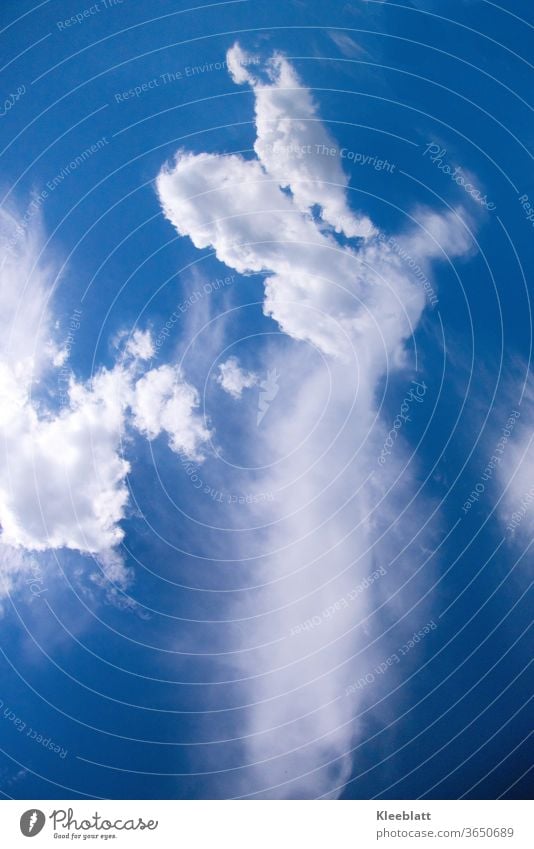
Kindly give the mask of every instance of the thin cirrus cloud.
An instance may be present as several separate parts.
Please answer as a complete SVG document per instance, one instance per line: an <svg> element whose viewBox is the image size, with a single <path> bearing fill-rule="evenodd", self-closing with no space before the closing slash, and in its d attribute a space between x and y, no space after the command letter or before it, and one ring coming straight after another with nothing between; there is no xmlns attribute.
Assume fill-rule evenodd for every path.
<svg viewBox="0 0 534 849"><path fill-rule="evenodd" d="M503 455L498 453L490 458L497 464L497 476L502 492L498 502L498 514L508 541L520 548L529 546L534 529L534 432L532 424L534 417L534 383L530 377L525 384L516 380L509 381L516 390L515 397L522 398L520 406L510 414L501 435L508 441ZM527 367L521 362L517 364L519 373L528 373Z"/></svg>
<svg viewBox="0 0 534 849"><path fill-rule="evenodd" d="M54 282L53 268L42 265L40 232L36 223L30 228L21 228L15 216L2 212L1 229L7 245L0 274L0 301L3 323L0 346L0 430L2 449L0 455L0 594L7 594L27 568L25 553L65 548L96 556L102 570L99 577L125 587L132 577L117 548L125 535L120 523L126 514L128 499L126 478L132 468L121 449L122 438L129 428L135 428L151 440L164 433L172 450L198 460L201 446L210 434L197 413L198 395L175 366L146 369L146 361L154 354L150 333L135 330L125 347L123 358L110 369L100 368L89 381L81 382L72 375L58 409L40 390L47 386L51 398L60 385L57 367L65 362L54 336L50 299Z"/></svg>
<svg viewBox="0 0 534 849"><path fill-rule="evenodd" d="M255 587L230 604L230 613L238 622L231 661L250 707L243 722L243 761L220 792L241 796L295 798L333 797L340 793L353 768L352 748L362 730L357 716L373 693L346 695L352 684L391 651L388 623L393 617L398 640L428 615L424 591L432 571L427 564L437 526L429 521L433 506L428 499L415 501L415 472L401 437L383 468L376 461L391 424L382 418L376 402L377 384L387 371L407 363L405 343L417 326L426 305L425 289L410 269L416 266L430 276L433 262L467 254L472 243L460 209L441 214L425 208L412 211L410 228L391 239L380 233L367 215L351 211L347 195L348 179L335 156L321 155L322 146L335 147L310 93L285 57L278 53L262 64L236 44L227 52L227 67L235 84L249 84L255 96L256 158L181 151L161 170L155 183L163 212L178 232L200 249L213 248L218 259L241 274L264 273L264 310L295 343L282 353L270 346L263 370L277 369L280 388L260 433L251 433L250 446L258 466L269 464L254 485L274 495L268 506L246 505L250 527L263 527L256 536L242 536L238 548L244 564L253 561L253 573L243 564L243 581ZM358 587L380 567L388 577L373 582L373 589L360 593ZM310 366L306 345L319 354ZM342 234L350 241L342 246L336 234Z"/></svg>

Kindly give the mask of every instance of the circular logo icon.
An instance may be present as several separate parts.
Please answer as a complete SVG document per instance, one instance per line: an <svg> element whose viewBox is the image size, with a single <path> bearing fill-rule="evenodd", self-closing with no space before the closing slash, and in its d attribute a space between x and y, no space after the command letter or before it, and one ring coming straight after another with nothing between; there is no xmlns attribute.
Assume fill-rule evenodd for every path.
<svg viewBox="0 0 534 849"><path fill-rule="evenodd" d="M31 809L22 814L20 821L20 828L23 835L27 837L33 837L40 833L45 824L46 818L43 812L37 809Z"/></svg>

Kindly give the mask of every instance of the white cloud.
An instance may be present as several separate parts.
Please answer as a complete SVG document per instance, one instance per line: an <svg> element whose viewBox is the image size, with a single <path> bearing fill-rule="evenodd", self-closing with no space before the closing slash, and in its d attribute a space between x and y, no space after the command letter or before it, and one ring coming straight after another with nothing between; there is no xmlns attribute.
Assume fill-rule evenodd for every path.
<svg viewBox="0 0 534 849"><path fill-rule="evenodd" d="M31 578L34 571L32 561L21 548L13 548L7 545L1 544L0 547L0 615L3 611L2 600L8 596L19 587L22 581Z"/></svg>
<svg viewBox="0 0 534 849"><path fill-rule="evenodd" d="M531 380L521 404L521 419L518 410L510 416L502 433L509 440L502 458L498 454L498 476L502 489L502 497L499 503L499 515L504 526L507 536L522 545L530 544L534 530L534 414L532 388Z"/></svg>
<svg viewBox="0 0 534 849"><path fill-rule="evenodd" d="M56 413L47 410L33 395L50 372L54 362L61 364L62 360L54 340L49 304L55 282L54 269L43 260L39 219L35 215L30 226L23 226L16 216L2 211L0 218L0 230L6 246L0 271L0 302L2 321L0 340L0 514L2 553L2 581L14 580L15 547L40 551L53 547L66 547L95 552L116 544L122 538L116 524L122 516L126 495L123 479L129 467L118 455L121 415L116 389L103 372L90 388L71 383L71 405ZM20 568L26 563L21 553Z"/></svg>
<svg viewBox="0 0 534 849"><path fill-rule="evenodd" d="M242 395L243 390L251 387L257 384L259 379L256 373L242 369L239 364L239 360L233 356L219 365L219 375L217 378L217 382L223 389L235 399L240 399Z"/></svg>
<svg viewBox="0 0 534 849"><path fill-rule="evenodd" d="M2 233L11 247L5 252L0 277L0 301L2 309L2 329L0 349L0 506L1 540L5 551L7 546L36 551L65 547L94 553L114 547L123 538L118 523L123 516L127 495L124 479L130 467L119 451L124 412L122 371L103 371L85 386L71 379L67 403L59 412L51 410L35 393L53 371L53 363L63 362L53 336L49 304L55 281L53 273L43 260L41 239L37 220L24 229L16 218L2 213Z"/></svg>
<svg viewBox="0 0 534 849"><path fill-rule="evenodd" d="M197 248L213 247L220 260L241 273L266 272L264 313L272 316L290 336L310 342L328 354L350 358L354 332L375 336L372 345L391 346L377 322L385 314L391 314L396 327L402 314L404 335L408 336L424 305L424 293L415 286L407 273L384 245L372 241L360 252L339 246L332 235L321 231L312 220L303 214L256 161L246 161L240 157L180 152L172 166L163 169L157 178L157 187L165 214L181 234L189 236ZM389 271L385 280L377 263ZM392 345L399 343L397 332Z"/></svg>
<svg viewBox="0 0 534 849"><path fill-rule="evenodd" d="M126 355L142 361L151 359L154 355L155 351L151 334L149 330L143 331L137 328L128 340L125 351Z"/></svg>
<svg viewBox="0 0 534 849"><path fill-rule="evenodd" d="M135 427L151 441L163 432L168 435L170 448L175 452L197 461L203 459L202 447L210 439L211 433L204 423L203 418L195 412L199 404L198 392L184 380L180 369L169 365L165 365L148 372L137 381L133 394L132 405Z"/></svg>
<svg viewBox="0 0 534 849"><path fill-rule="evenodd" d="M303 86L294 69L282 55L276 54L257 72L251 56L236 45L227 53L227 64L233 78L238 84L248 83L254 91L257 140L253 146L259 160L272 178L282 187L290 187L295 205L301 212L311 212L315 205L321 206L321 218L339 232L343 232L350 237L369 237L374 231L372 223L366 216L356 216L348 206L346 198L347 176L343 171L335 142L318 117L318 111L309 90Z"/></svg>
<svg viewBox="0 0 534 849"><path fill-rule="evenodd" d="M286 407L252 442L256 464L270 462L273 468L254 480L255 489L274 493L274 503L240 508L243 527L261 527L258 536L248 535L238 551L248 562L243 565L243 584L256 586L231 604L225 617L235 620L235 641L229 643L228 668L220 677L241 680L240 701L251 706L239 716L244 750L241 769L232 780L224 778L226 794L259 798L311 798L338 797L353 768L352 750L362 730L355 716L391 689L398 683L397 674L408 676L409 666L400 664L365 692L347 690L398 648L429 619L428 603L422 597L435 578L429 563L419 571L427 556L425 550L435 547L434 528L423 528L433 506L417 502L408 507L415 490L414 475L400 440L385 469L376 464L386 429L374 421L374 375L358 375L352 364L333 362L310 369L304 353L295 346L276 359L271 349L268 362L280 372ZM374 574L371 586L359 592L358 587ZM386 622L395 623L394 638L387 634ZM377 704L372 713L378 719L381 708ZM387 616L378 609L387 602ZM395 599L395 589L407 585Z"/></svg>
<svg viewBox="0 0 534 849"><path fill-rule="evenodd" d="M37 551L64 547L90 553L108 552L119 544L125 536L119 522L124 518L128 497L125 479L131 466L121 455L121 439L129 423L128 410L132 409L134 426L150 439L166 431L171 449L196 460L200 459L200 447L211 435L194 411L198 403L197 392L182 379L180 370L167 365L151 370L136 380L135 370L118 365L110 370L102 369L86 385L71 378L68 405L57 414L43 415L29 397L29 387L24 387L10 368L0 363L0 432L4 443L0 463L0 512L3 543Z"/></svg>
<svg viewBox="0 0 534 849"><path fill-rule="evenodd" d="M396 563L397 576L409 576L409 588L396 602L388 601L388 616L405 620L396 626L399 640L421 615L408 613L422 594L416 568L429 545L428 531L420 531L428 504L407 510L414 488L401 439L384 469L376 464L387 428L376 409L375 395L379 379L391 368L405 362L404 344L414 331L425 307L425 291L412 268L429 270L432 261L466 253L471 243L460 211L443 215L427 210L414 210L414 225L391 240L382 233L342 248L332 232L336 229L350 236L363 232L365 220L351 212L338 157L303 153L302 146L336 145L319 120L315 104L286 59L277 54L259 69L238 45L228 52L228 67L236 83L249 83L255 93L257 159L182 151L158 174L157 189L164 213L180 234L189 236L197 248L212 247L220 260L241 273L265 273L265 310L288 336L318 348L323 365L311 365L304 347L297 345L278 362L270 350L269 367L280 372L288 408L265 421L266 427L252 437L249 449L257 452L256 466L271 469L253 480L259 491L276 493L272 506L249 505L245 524L263 530L243 545L242 556L250 561L252 544L259 546L254 584L260 588L230 606L238 634L232 655L250 707L243 725L246 766L227 792L246 795L307 798L338 795L352 768L351 744L359 729L353 718L364 697L346 698L346 687L392 651L388 637L373 646L373 627L379 630L384 618L372 616L376 598L388 598L391 580L303 632L290 637L291 630L348 595L373 570ZM313 219L313 205L321 205L321 220Z"/></svg>
<svg viewBox="0 0 534 849"><path fill-rule="evenodd" d="M277 55L267 65L267 77L276 81L264 85L258 82L257 71L243 70L255 93L258 134L255 149L259 159L249 161L237 155L195 154L180 150L173 163L163 168L157 178L157 190L165 214L180 234L189 236L197 249L212 247L219 259L242 274L265 272L265 310L289 336L311 343L325 353L349 360L356 345L360 362L376 361L377 351L384 361L396 356L400 343L410 336L425 306L425 294L408 265L386 242L376 236L355 247L340 247L333 234L306 214L310 203L328 197L324 184L325 161L331 169L338 160L325 156L285 159L269 152L266 139L273 133L289 149L300 142L303 123L280 115L278 111L309 108L316 115L307 91L302 87L285 59ZM396 245L404 244L412 260L421 266L433 259L465 253L470 240L459 211L443 216L428 210L417 210L418 225L396 238ZM340 218L322 215L335 227L345 220L351 226L353 215L346 203L345 180L337 184L344 203L336 201ZM229 52L229 68L242 67L236 59L236 47ZM325 130L316 116L312 131L320 135ZM318 193L304 200L302 191ZM290 196L280 186L290 186ZM292 102L296 86L297 103Z"/></svg>
<svg viewBox="0 0 534 849"><path fill-rule="evenodd" d="M250 63L252 56L242 49L237 42L227 53L227 66L231 77L236 84L243 84L251 81L251 77L247 68Z"/></svg>
<svg viewBox="0 0 534 849"><path fill-rule="evenodd" d="M353 717L363 700L346 698L345 688L390 651L386 641L372 646L374 605L389 594L380 582L371 593L360 594L314 628L292 634L292 629L345 598L377 567L390 564L405 547L399 571L411 580L402 604L388 601L390 616L402 616L420 593L414 572L429 537L416 538L424 513L396 520L414 492L410 475L403 471L402 445L383 471L374 462L384 438L374 399L376 385L417 325L425 305L425 296L402 256L375 233L368 218L352 212L347 199L348 181L337 157L317 152L317 147L336 147L309 93L285 58L277 54L262 70L237 44L228 54L228 67L237 84L250 83L256 99L257 159L182 152L158 177L157 188L167 218L199 248L214 247L218 258L241 273L265 273L265 310L290 337L318 348L323 365L308 367L303 346L296 344L275 365L293 402L284 415L270 415L254 438L260 468L266 458L284 456L284 462L257 477L256 486L279 496L270 515L248 505L252 525L266 524L252 542L260 547L254 582L259 589L231 607L238 634L231 661L241 674L250 705L243 723L243 747L248 767L244 781L232 784L229 792L297 798L336 795L352 769L351 745L360 728ZM32 397L36 377L45 378L51 361L60 366L65 359L52 342L48 304L52 283L48 274L35 268L39 244L28 241L0 277L0 301L11 329L0 337L0 517L4 544L0 551L0 596L10 591L27 568L24 551L66 547L97 555L104 579L124 586L129 576L118 551L127 504L126 478L131 467L120 451L123 436L132 426L149 439L166 438L173 451L201 461L212 433L199 412L199 394L174 364L143 371L155 351L149 332L136 330L126 344L124 362L97 372L89 382L71 380L66 406L58 412ZM395 240L419 263L467 252L469 243L459 216L418 211L418 224ZM232 357L220 366L219 384L235 398L258 380ZM333 231L363 240L342 248ZM20 299L15 282L26 279L25 296ZM314 218L316 204L321 207L320 220Z"/></svg>
<svg viewBox="0 0 534 849"><path fill-rule="evenodd" d="M12 375L5 376L5 368L0 390L3 413L0 424L2 437L0 508L3 542L38 551L63 547L89 552L105 550L118 544L124 536L117 523L123 518L127 495L125 478L130 466L120 455L120 440L124 417L123 378L121 371L103 371L87 386L71 382L69 407L56 415L43 416L20 387L13 387Z"/></svg>
<svg viewBox="0 0 534 849"><path fill-rule="evenodd" d="M2 209L0 213L0 236L2 251L0 266L0 315L2 319L2 331L0 335L0 361L12 368L20 382L26 386L30 380L37 380L59 354L59 349L53 340L49 300L55 284L55 269L51 262L45 263L41 255L42 242L40 221L36 216L31 227L24 227L15 214Z"/></svg>
<svg viewBox="0 0 534 849"><path fill-rule="evenodd" d="M424 262L435 259L443 259L468 255L474 251L474 243L469 230L470 218L462 207L443 214L424 208L415 210L414 217L417 222L418 227L404 236L404 245L411 256L422 258Z"/></svg>
<svg viewBox="0 0 534 849"><path fill-rule="evenodd" d="M149 331L135 330L125 346L123 361L110 369L101 369L88 381L80 382L72 375L59 410L50 404L45 393L34 394L42 387L59 385L57 368L65 361L54 340L49 304L54 282L53 273L43 263L38 229L20 227L15 217L3 212L0 217L0 234L9 243L0 270L0 304L2 319L0 344L0 597L16 584L16 572L23 573L26 561L22 552L66 548L94 555L99 561L98 579L125 586L131 578L117 548L125 535L120 523L125 518L128 500L126 480L131 465L122 455L121 442L131 423L152 439L165 430L172 450L199 460L201 445L210 435L194 411L198 402L195 390L182 379L180 370L169 366L153 369L140 378L144 362L155 353Z"/></svg>
<svg viewBox="0 0 534 849"><path fill-rule="evenodd" d="M354 39L345 32L333 31L329 31L328 34L329 37L339 49L344 56L351 57L360 56L367 53Z"/></svg>

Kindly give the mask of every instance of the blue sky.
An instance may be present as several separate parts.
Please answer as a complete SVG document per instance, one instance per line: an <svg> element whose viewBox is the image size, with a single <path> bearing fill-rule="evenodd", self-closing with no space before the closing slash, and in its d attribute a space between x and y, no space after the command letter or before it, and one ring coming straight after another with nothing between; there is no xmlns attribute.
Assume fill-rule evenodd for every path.
<svg viewBox="0 0 534 849"><path fill-rule="evenodd" d="M532 13L526 0L500 5L483 0L274 4L242 1L195 6L161 0L149 11L139 2L8 2L0 10L3 52L0 389L1 403L0 535L0 788L5 798L531 798L530 614L534 517L531 275L534 204L529 48Z"/></svg>

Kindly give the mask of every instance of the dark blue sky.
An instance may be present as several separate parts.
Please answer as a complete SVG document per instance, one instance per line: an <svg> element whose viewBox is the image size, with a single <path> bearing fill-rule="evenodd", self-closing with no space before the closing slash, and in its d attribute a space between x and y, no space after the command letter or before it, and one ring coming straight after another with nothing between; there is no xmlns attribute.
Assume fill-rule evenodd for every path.
<svg viewBox="0 0 534 849"><path fill-rule="evenodd" d="M204 458L187 471L185 454L170 449L168 439L123 426L120 453L130 464L119 551L132 579L112 595L90 577L100 554L49 544L19 549L38 564L38 586L25 570L1 600L0 789L6 798L205 798L247 795L301 797L333 794L341 798L532 798L531 545L534 522L527 506L520 530L511 534L505 526L527 492L515 469L531 479L533 416L531 375L532 202L531 7L527 0L508 0L505 8L485 0L269 4L246 0L188 7L180 0L83 4L83 0L5 1L0 10L3 95L11 104L1 117L3 207L21 219L39 196L29 227L40 230L40 264L52 266L54 340L65 339L73 310L82 310L68 362L77 381L87 381L102 368L113 369L125 338L137 328L157 337L176 308L181 314L151 367L177 363L198 394L198 411L213 434ZM274 52L283 54L315 101L317 117L337 147L361 156L339 160L347 177L346 208L369 216L378 231L410 247L439 298L417 318L385 368L363 365L360 382L371 385L350 408L328 354L292 333L264 309L264 281L274 266L244 273L222 260L222 246L195 248L193 223L180 231L164 215L154 180L179 149L256 160L255 90L233 82L224 64L235 41L264 64ZM414 378L428 387L403 426L383 501L364 517L362 502L345 503L359 487L360 466L328 490L337 470L388 432ZM230 355L255 376L277 367L281 385L261 431L255 427L260 377L238 402L215 379ZM388 571L336 620L309 630L309 648L295 655L286 630L334 603L380 565ZM513 410L521 413L499 463L472 509L461 508L480 480ZM292 490L291 440L309 446L315 470L306 490ZM392 657L429 621L437 626L350 698L344 687ZM58 414L58 376L49 372L33 387L40 416ZM445 250L417 254L420 235L432 215L440 219L436 237ZM317 501L296 527L288 523L290 511L317 489ZM452 179L455 168L489 200L489 211ZM320 377L315 398L301 392L320 368L334 378L330 396ZM466 244L457 250L444 222L454 210ZM378 430L359 437L369 408L378 410ZM295 695L288 693L292 675L277 677L286 660L296 665ZM329 238L340 251L356 240L331 230ZM306 609L298 606L297 586L317 595ZM345 530L350 535L338 560L328 559ZM392 172L361 163L364 156L393 164ZM296 546L297 535L314 533L312 551ZM333 719L323 719L330 698L344 705ZM287 572L293 565L303 573L298 586ZM274 744L268 718L282 730ZM313 690L314 669L326 685ZM374 543L386 527L388 545ZM265 214L251 199L248 212ZM339 663L347 676L332 680ZM210 177L221 160L205 165ZM270 554L283 550L284 566ZM5 284L18 292L15 274ZM301 779L308 769L318 784Z"/></svg>

